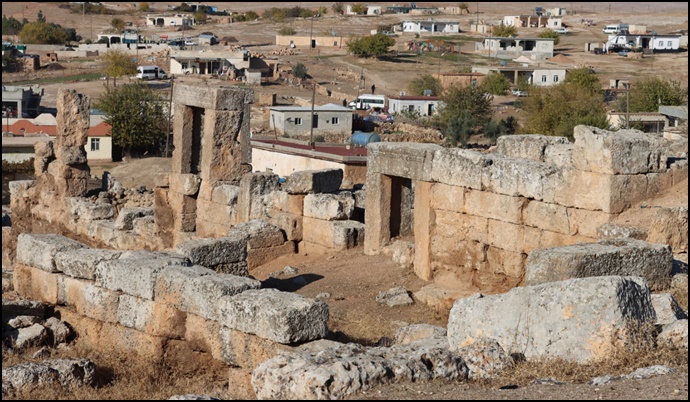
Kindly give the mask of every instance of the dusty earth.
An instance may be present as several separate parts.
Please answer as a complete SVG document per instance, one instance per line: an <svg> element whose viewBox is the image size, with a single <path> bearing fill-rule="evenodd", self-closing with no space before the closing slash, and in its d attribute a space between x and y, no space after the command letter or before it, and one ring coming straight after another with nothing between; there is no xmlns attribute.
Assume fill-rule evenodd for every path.
<svg viewBox="0 0 690 402"><path fill-rule="evenodd" d="M284 257L252 270L251 274L268 286L289 290L310 297L328 293L324 299L330 307L329 338L340 341L353 341L368 345L385 344L399 326L422 322L445 326L447 322L447 310L436 310L420 304L392 308L376 303L375 296L382 291L398 285L415 292L425 284L410 271L402 269L385 256L365 256L360 248L351 251L323 256L298 254ZM533 378L555 377L569 383L564 385L531 385L525 377L510 373L490 383L471 384L423 383L400 383L374 389L353 397L359 399L688 399L687 351L684 365L679 363L677 373L645 380L625 380L598 387L586 384L586 375L575 376L557 369L536 371ZM564 19L574 33L563 36L557 51L579 64L592 65L600 75L602 83L611 78L632 78L652 74L673 78L687 84L687 53L656 55L650 59L630 60L613 55L593 56L582 51L584 42L604 40L601 29L606 23L623 21L635 24L644 24L660 32L669 32L681 28L687 29L687 3L611 3L610 13L606 3L575 3L576 15ZM292 63L303 62L316 80L322 83L336 82L334 89L356 96L358 82L338 75L335 68L349 67L354 72L363 71L368 88L374 82L379 93L394 95L405 89L410 79L423 72L452 71L473 63L488 64L495 62L473 53L471 44L478 37L462 34L461 54L448 60L424 57L400 62L355 59L343 50L299 50L296 56L280 57L279 61ZM23 15L32 20L40 8L50 21L77 27L86 38L91 35L90 16L70 14L51 3L5 3L2 14L22 19ZM98 175L107 170L129 187L141 184L151 187L152 173L169 169L167 162L156 157L124 164L106 164L92 167L92 173ZM401 16L335 18L331 10L325 18L315 19L313 33L335 32L342 37L354 33L367 33L378 25L399 21ZM273 43L275 32L288 23L252 22L245 23L208 25L208 29L220 36L234 35L243 44ZM522 13L536 6L570 6L563 3L480 3L478 15L460 16L461 29L477 18L487 20L497 19L506 14ZM46 92L43 106L54 106L57 89L66 86L96 97L104 90L102 80L42 85ZM100 70L99 61L65 62L66 70L41 73L42 77L67 75ZM272 85L255 90L277 93L280 101L288 102L292 96L308 97L311 92L295 87ZM236 11L259 10L271 7L285 7L285 3L213 3L207 3ZM502 117L519 113L512 105L514 96L496 97L495 105ZM656 206L680 202L687 205L687 190L676 188L674 195L658 197ZM620 367L619 371L601 372L607 368L590 367L582 369L590 375L625 374L638 367ZM107 27L112 16L93 16L93 33L98 32ZM301 35L311 32L310 20L297 19L290 23ZM217 376L201 374L191 382L217 385ZM38 77L24 74L3 74L3 83ZM580 18L593 18L598 25L589 28L579 25ZM283 270L287 266L297 268L296 275L270 275ZM268 46L249 46L250 50L265 53L278 47ZM304 7L331 6L325 3L289 3ZM122 9L129 9L134 3L106 3ZM217 86L220 82L185 79L200 84ZM142 24L143 19L125 15L124 20ZM260 113L256 114L251 126L262 124ZM170 3L150 3L162 11ZM397 43L413 40L414 36L400 36ZM624 218L632 222L642 218L632 214ZM510 385L518 385L517 389L498 389ZM317 98L317 103L327 103L328 98ZM529 371L531 367L519 366L518 371Z"/></svg>

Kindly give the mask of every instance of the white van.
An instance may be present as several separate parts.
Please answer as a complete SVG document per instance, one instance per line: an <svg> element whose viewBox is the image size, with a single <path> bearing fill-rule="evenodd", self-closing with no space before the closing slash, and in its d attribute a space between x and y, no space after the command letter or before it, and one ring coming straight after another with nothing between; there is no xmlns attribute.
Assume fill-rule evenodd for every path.
<svg viewBox="0 0 690 402"><path fill-rule="evenodd" d="M138 66L137 71L136 78L145 80L158 79L168 79L167 75L164 71L157 66Z"/></svg>
<svg viewBox="0 0 690 402"><path fill-rule="evenodd" d="M613 34L618 33L622 31L626 31L630 28L628 24L614 24L612 25L607 25L602 31L607 34Z"/></svg>
<svg viewBox="0 0 690 402"><path fill-rule="evenodd" d="M372 109L381 110L386 107L386 97L383 95L378 95L369 94L365 95L361 95L354 101L349 103L348 106L353 109L362 110L367 110Z"/></svg>

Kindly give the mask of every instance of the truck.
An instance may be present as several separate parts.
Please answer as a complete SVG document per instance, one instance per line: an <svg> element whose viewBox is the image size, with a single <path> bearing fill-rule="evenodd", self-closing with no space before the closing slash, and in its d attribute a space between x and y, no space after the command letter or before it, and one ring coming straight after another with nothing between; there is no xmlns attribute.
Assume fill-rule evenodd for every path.
<svg viewBox="0 0 690 402"><path fill-rule="evenodd" d="M628 31L629 29L629 24L619 23L620 24L616 24L606 25L605 27L602 31L606 34L615 34L624 31Z"/></svg>

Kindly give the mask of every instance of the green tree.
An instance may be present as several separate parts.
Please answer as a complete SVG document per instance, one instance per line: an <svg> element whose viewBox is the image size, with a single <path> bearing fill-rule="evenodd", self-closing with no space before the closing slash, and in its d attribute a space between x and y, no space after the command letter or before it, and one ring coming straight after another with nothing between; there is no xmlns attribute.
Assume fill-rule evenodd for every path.
<svg viewBox="0 0 690 402"><path fill-rule="evenodd" d="M358 15L362 15L367 13L368 8L366 4L367 3L358 2L360 3L354 3L351 7L351 11L356 14Z"/></svg>
<svg viewBox="0 0 690 402"><path fill-rule="evenodd" d="M469 110L463 110L458 114L452 116L448 122L446 132L446 136L447 140L451 145L456 146L459 142L466 147L470 136L474 134L478 124L477 120Z"/></svg>
<svg viewBox="0 0 690 402"><path fill-rule="evenodd" d="M61 27L59 25L42 22L31 22L26 24L25 24L19 34L19 40L24 43L37 44L64 44L67 42L68 36L67 32Z"/></svg>
<svg viewBox="0 0 690 402"><path fill-rule="evenodd" d="M113 18L110 22L110 24L113 30L114 30L118 33L122 33L124 30L126 25L124 20L120 19L122 18Z"/></svg>
<svg viewBox="0 0 690 402"><path fill-rule="evenodd" d="M511 25L509 26L505 25L501 22L502 23L498 26L494 27L492 35L495 37L517 37L517 29L515 26Z"/></svg>
<svg viewBox="0 0 690 402"><path fill-rule="evenodd" d="M503 74L499 72L493 71L486 76L480 86L480 90L487 93L494 95L503 95L510 89L511 83Z"/></svg>
<svg viewBox="0 0 690 402"><path fill-rule="evenodd" d="M360 57L379 57L388 53L391 46L395 45L395 39L389 36L379 33L378 34L356 38L350 38L347 44L349 52Z"/></svg>
<svg viewBox="0 0 690 402"><path fill-rule="evenodd" d="M42 10L39 10L37 16L37 21L40 22L45 23L46 21L46 19L43 13L42 14Z"/></svg>
<svg viewBox="0 0 690 402"><path fill-rule="evenodd" d="M105 64L104 72L107 77L113 77L114 87L116 84L116 79L123 76L133 75L136 74L137 65L125 51L116 49L106 52L103 56L103 60Z"/></svg>
<svg viewBox="0 0 690 402"><path fill-rule="evenodd" d="M484 125L490 120L492 113L491 104L493 96L484 94L481 90L471 88L470 86L453 86L443 92L440 98L443 104L439 109L438 120L441 129L447 128L454 116L463 116L464 113L468 113L473 118L472 122L474 123L473 129ZM455 125L460 124L456 120ZM464 116L462 120L467 120Z"/></svg>
<svg viewBox="0 0 690 402"><path fill-rule="evenodd" d="M563 82L567 84L571 84L588 90L593 93L602 92L601 84L594 70L588 67L582 67L566 71L566 76Z"/></svg>
<svg viewBox="0 0 690 402"><path fill-rule="evenodd" d="M296 30L293 28L289 26L282 26L278 31L279 34L285 36L294 35L296 34Z"/></svg>
<svg viewBox="0 0 690 402"><path fill-rule="evenodd" d="M490 120L482 129L482 133L486 138L490 139L492 144L495 144L497 139L501 136L506 135L514 134L516 130L516 119L512 116L510 116L506 119L502 119L499 121Z"/></svg>
<svg viewBox="0 0 690 402"><path fill-rule="evenodd" d="M462 2L458 4L458 6L461 12L464 12L469 13L469 7L468 3L464 2Z"/></svg>
<svg viewBox="0 0 690 402"><path fill-rule="evenodd" d="M544 87L535 87L531 88L529 97L525 98L522 104L522 108L527 114L521 131L526 134L535 133L573 138L573 131L574 127L581 124L605 129L609 128L603 94L598 92L594 93L588 88L571 83L562 83L556 86Z"/></svg>
<svg viewBox="0 0 690 402"><path fill-rule="evenodd" d="M324 6L320 6L317 11L319 15L321 15L322 16L327 14L328 12L328 8Z"/></svg>
<svg viewBox="0 0 690 402"><path fill-rule="evenodd" d="M140 2L138 6L139 11L142 12L146 12L150 11L151 8L149 3L147 2Z"/></svg>
<svg viewBox="0 0 690 402"><path fill-rule="evenodd" d="M687 102L687 98L688 88L682 86L676 82L670 82L658 77L648 77L632 84L629 95L630 101L630 112L653 112L658 111L658 105L676 106L681 105ZM621 110L627 110L626 99L624 95L619 103Z"/></svg>
<svg viewBox="0 0 690 402"><path fill-rule="evenodd" d="M2 35L18 35L21 30L24 24L18 20L13 17L7 17L3 14L2 21Z"/></svg>
<svg viewBox="0 0 690 402"><path fill-rule="evenodd" d="M560 35L556 32L550 28L546 28L537 35L538 38L549 38L554 39L554 46L558 45L560 42Z"/></svg>
<svg viewBox="0 0 690 402"><path fill-rule="evenodd" d="M292 70L293 74L296 78L303 79L307 77L308 73L307 67L303 64L301 63L297 63L293 68Z"/></svg>
<svg viewBox="0 0 690 402"><path fill-rule="evenodd" d="M106 87L106 92L95 102L95 107L105 113L104 121L110 125L113 144L123 148L127 156L131 155L133 149L152 146L160 144L166 137L168 121L167 102L161 100L157 94L149 87L139 82L135 82L115 87Z"/></svg>
<svg viewBox="0 0 690 402"><path fill-rule="evenodd" d="M423 96L426 89L431 90L433 96L439 96L442 91L441 83L439 79L434 77L430 74L422 74L413 79L408 83L407 87L410 95Z"/></svg>
<svg viewBox="0 0 690 402"><path fill-rule="evenodd" d="M253 11L248 11L244 14L245 20L249 21L253 21L259 19L259 15L255 12Z"/></svg>
<svg viewBox="0 0 690 402"><path fill-rule="evenodd" d="M201 24L206 23L208 19L208 15L203 11L196 11L193 15L196 22Z"/></svg>
<svg viewBox="0 0 690 402"><path fill-rule="evenodd" d="M332 4L331 8L334 12L336 14L342 14L344 10L344 4L341 2L336 2Z"/></svg>
<svg viewBox="0 0 690 402"><path fill-rule="evenodd" d="M302 9L300 12L299 17L306 18L311 18L313 17L318 13L314 11L307 9Z"/></svg>

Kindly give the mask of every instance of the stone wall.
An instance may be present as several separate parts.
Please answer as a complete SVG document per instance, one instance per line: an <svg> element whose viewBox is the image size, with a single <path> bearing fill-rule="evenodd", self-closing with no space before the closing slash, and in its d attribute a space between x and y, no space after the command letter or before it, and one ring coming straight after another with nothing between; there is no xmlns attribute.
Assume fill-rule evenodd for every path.
<svg viewBox="0 0 690 402"><path fill-rule="evenodd" d="M37 235L21 234L18 240L19 253L13 276L15 290L23 297L58 305L64 320L70 322L82 340L103 349L120 349L130 353L134 351L148 358L160 359L174 343L169 341L183 341L187 347L207 353L231 366L252 369L262 361L273 356L281 350L289 350L292 344L316 339L327 335L328 308L325 303L290 293L261 288L260 282L250 278L218 273L204 266L194 265L186 255L171 252L119 251L92 249L83 244L58 235Z"/></svg>
<svg viewBox="0 0 690 402"><path fill-rule="evenodd" d="M415 255L414 270L424 280L433 280L445 287L471 292L503 292L524 282L526 258L533 250L596 241L598 227L612 220L635 203L655 195L687 178L687 163L675 159L684 156L669 140L632 130L613 132L579 126L575 130L575 144L570 144L565 139L535 135L501 137L493 151L485 153L461 149L449 149L434 145L379 143L370 145L367 179L366 230L365 253L378 254L394 235L391 226L400 210L395 204L396 178L409 178L415 183L414 218Z"/></svg>

